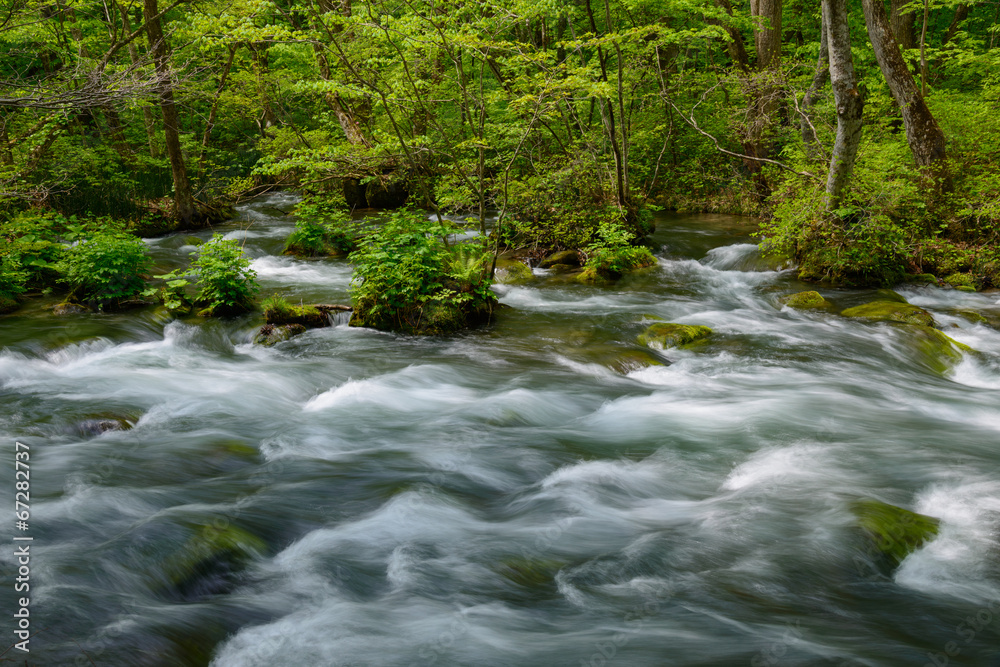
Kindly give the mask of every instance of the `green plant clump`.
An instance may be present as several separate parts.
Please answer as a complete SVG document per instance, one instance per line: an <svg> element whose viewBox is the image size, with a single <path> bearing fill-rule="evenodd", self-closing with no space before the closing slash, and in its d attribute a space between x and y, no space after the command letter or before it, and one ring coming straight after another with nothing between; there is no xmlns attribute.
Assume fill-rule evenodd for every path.
<svg viewBox="0 0 1000 667"><path fill-rule="evenodd" d="M16 257L2 256L0 260L0 314L14 311L18 306L18 297L24 292L27 275L21 268Z"/></svg>
<svg viewBox="0 0 1000 667"><path fill-rule="evenodd" d="M140 239L122 232L104 232L95 234L66 249L57 267L62 276L61 280L70 286L72 297L91 302L102 308L111 305L115 305L142 292L145 284L143 275L152 263L146 252L146 246Z"/></svg>
<svg viewBox="0 0 1000 667"><path fill-rule="evenodd" d="M191 265L198 278L197 283L199 290L195 298L197 305L204 307L202 314L214 316L237 314L251 310L255 303L255 296L259 289L256 279L256 272L250 268L250 259L246 257L236 240L226 240L217 233L213 238L195 251L196 258Z"/></svg>
<svg viewBox="0 0 1000 667"><path fill-rule="evenodd" d="M358 249L359 233L347 214L334 204L326 200L318 198L306 198L296 206L296 226L286 242L283 253L303 257L314 257L334 255L345 255Z"/></svg>
<svg viewBox="0 0 1000 667"><path fill-rule="evenodd" d="M617 222L603 222L598 226L597 235L599 240L586 248L588 258L583 271L577 279L582 282L601 282L617 280L630 271L655 265L657 260L648 247L632 245L636 240L635 234Z"/></svg>
<svg viewBox="0 0 1000 667"><path fill-rule="evenodd" d="M484 242L478 240L457 244L447 241L456 230L448 221L429 220L422 212L404 209L392 213L381 227L364 239L360 248L349 256L355 270L353 282L354 313L350 325L420 334L439 334L452 332L488 320L497 299L490 289L489 273L491 256Z"/></svg>

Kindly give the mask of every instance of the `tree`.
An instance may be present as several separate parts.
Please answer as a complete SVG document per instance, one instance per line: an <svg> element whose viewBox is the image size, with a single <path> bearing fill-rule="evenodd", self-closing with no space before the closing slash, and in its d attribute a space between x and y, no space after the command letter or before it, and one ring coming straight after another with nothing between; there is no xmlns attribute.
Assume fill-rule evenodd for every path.
<svg viewBox="0 0 1000 667"><path fill-rule="evenodd" d="M828 198L826 206L827 211L833 211L839 207L843 192L851 177L862 135L862 114L864 103L857 86L853 63L846 0L823 0L822 5L823 24L822 28L828 44L830 77L837 111L837 133L831 156L826 188Z"/></svg>

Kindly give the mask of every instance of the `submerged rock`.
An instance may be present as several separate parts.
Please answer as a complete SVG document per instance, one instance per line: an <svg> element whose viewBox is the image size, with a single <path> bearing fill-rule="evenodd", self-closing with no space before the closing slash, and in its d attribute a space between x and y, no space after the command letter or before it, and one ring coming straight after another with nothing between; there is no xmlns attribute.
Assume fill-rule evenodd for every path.
<svg viewBox="0 0 1000 667"><path fill-rule="evenodd" d="M68 302L63 302L53 307L53 314L59 316L88 313L92 312L90 308L76 303Z"/></svg>
<svg viewBox="0 0 1000 667"><path fill-rule="evenodd" d="M876 321L885 321L919 325L930 327L934 325L934 320L931 314L922 308L906 303L900 303L895 301L879 300L844 310L841 314L846 317Z"/></svg>
<svg viewBox="0 0 1000 667"><path fill-rule="evenodd" d="M99 417L87 419L77 424L76 429L79 434L88 437L93 437L111 431L124 431L129 430L134 427L134 422L124 417L116 416L103 416Z"/></svg>
<svg viewBox="0 0 1000 667"><path fill-rule="evenodd" d="M292 324L280 325L264 324L254 337L253 342L255 344L269 347L305 332L307 328L301 324Z"/></svg>
<svg viewBox="0 0 1000 667"><path fill-rule="evenodd" d="M779 303L785 306L798 309L819 309L830 308L834 305L816 291L806 291L785 296L779 299Z"/></svg>
<svg viewBox="0 0 1000 667"><path fill-rule="evenodd" d="M206 525L199 528L195 534L162 565L163 580L167 584L165 592L170 597L188 601L226 592L232 589L238 575L253 558L262 555L266 550L266 544L263 540L243 529L230 525L219 526Z"/></svg>
<svg viewBox="0 0 1000 667"><path fill-rule="evenodd" d="M927 326L909 325L904 328L909 335L920 361L938 373L944 373L962 361L963 353L976 353L974 349L951 338L939 330Z"/></svg>
<svg viewBox="0 0 1000 667"><path fill-rule="evenodd" d="M546 269L553 268L558 265L567 265L573 268L579 267L581 264L579 253L574 250L566 250L553 253L544 258L539 264L539 268Z"/></svg>
<svg viewBox="0 0 1000 667"><path fill-rule="evenodd" d="M658 349L664 349L688 344L704 338L712 334L712 330L708 326L696 325L689 325L665 322L657 322L647 328L638 338L639 344Z"/></svg>
<svg viewBox="0 0 1000 667"><path fill-rule="evenodd" d="M916 513L875 499L865 498L854 502L851 509L857 520L857 524L878 554L887 559L890 565L894 568L908 555L938 534L940 521L936 518Z"/></svg>
<svg viewBox="0 0 1000 667"><path fill-rule="evenodd" d="M960 309L954 314L973 324L982 324L989 325L989 320L979 312L968 309Z"/></svg>

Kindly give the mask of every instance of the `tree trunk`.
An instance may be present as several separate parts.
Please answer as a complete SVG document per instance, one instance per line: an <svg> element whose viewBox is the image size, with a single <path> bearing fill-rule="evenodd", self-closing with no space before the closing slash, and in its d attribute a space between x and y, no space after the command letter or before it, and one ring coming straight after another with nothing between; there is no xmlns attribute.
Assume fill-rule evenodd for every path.
<svg viewBox="0 0 1000 667"><path fill-rule="evenodd" d="M198 165L199 176L203 175L208 144L215 122L217 116L218 106L222 92L223 92L233 63L236 51L236 47L231 45L227 47L228 49L228 57L226 63L220 76L219 83L213 101L203 134Z"/></svg>
<svg viewBox="0 0 1000 667"><path fill-rule="evenodd" d="M800 111L802 115L800 122L800 132L807 152L814 157L819 153L819 140L816 134L815 129L808 117L808 113L815 102L819 91L824 85L829 74L830 67L829 62L829 46L825 4L821 9L821 37L820 48L815 73L810 87L803 97Z"/></svg>
<svg viewBox="0 0 1000 667"><path fill-rule="evenodd" d="M144 0L143 7L147 33L154 61L158 82L160 105L164 126L164 133L167 156L170 163L174 187L174 199L177 217L186 225L190 224L195 214L194 200L179 140L179 121L173 94L168 48L162 30L161 20L157 17L158 13L157 0Z"/></svg>
<svg viewBox="0 0 1000 667"><path fill-rule="evenodd" d="M885 10L880 0L862 0L867 29L877 60L895 101L900 109L906 131L907 140L914 158L923 171L940 180L940 186L947 191L952 186L945 165L946 151L944 135L930 111L903 59L891 32Z"/></svg>
<svg viewBox="0 0 1000 667"><path fill-rule="evenodd" d="M892 33L901 49L906 50L916 48L915 31L915 25L916 15L914 11L901 12L903 6L910 4L908 0L891 0L891 27Z"/></svg>
<svg viewBox="0 0 1000 667"><path fill-rule="evenodd" d="M829 46L829 71L837 112L837 133L830 163L826 188L827 196L827 211L832 211L840 206L844 189L850 181L862 134L862 114L864 102L858 91L852 57L846 0L822 0L824 27Z"/></svg>
<svg viewBox="0 0 1000 667"><path fill-rule="evenodd" d="M782 12L782 0L750 0L751 16L762 20L762 26L754 31L755 44L757 55L757 69L763 71L776 65L781 56Z"/></svg>
<svg viewBox="0 0 1000 667"><path fill-rule="evenodd" d="M959 4L956 8L954 17L943 39L942 45L950 42L958 31L963 21L968 18L970 7L966 4Z"/></svg>
<svg viewBox="0 0 1000 667"><path fill-rule="evenodd" d="M731 40L727 43L727 50L731 59L742 71L747 72L750 70L749 59L742 35L739 30L729 24L724 27ZM717 5L725 11L729 16L733 16L733 11L730 0L716 0Z"/></svg>
<svg viewBox="0 0 1000 667"><path fill-rule="evenodd" d="M355 145L365 146L370 148L372 145L351 113L346 109L338 95L332 92L324 93L324 99L327 105L336 116L348 142ZM323 45L314 42L314 49L321 77L325 81L330 81L332 77L328 61L323 51Z"/></svg>
<svg viewBox="0 0 1000 667"><path fill-rule="evenodd" d="M266 78L269 68L268 55L267 50L269 45L265 42L247 44L251 54L258 94L262 110L261 114L256 120L260 134L264 138L268 138L267 129L277 126L278 120L272 106Z"/></svg>

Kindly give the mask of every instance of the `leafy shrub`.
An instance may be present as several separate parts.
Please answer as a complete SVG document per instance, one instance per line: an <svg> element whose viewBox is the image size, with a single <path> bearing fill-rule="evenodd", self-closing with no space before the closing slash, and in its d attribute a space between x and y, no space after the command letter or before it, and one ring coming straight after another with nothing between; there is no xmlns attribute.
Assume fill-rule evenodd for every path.
<svg viewBox="0 0 1000 667"><path fill-rule="evenodd" d="M310 257L329 255L347 254L357 249L359 233L348 215L333 201L317 197L303 199L296 207L296 227L287 240L284 251L287 254Z"/></svg>
<svg viewBox="0 0 1000 667"><path fill-rule="evenodd" d="M456 229L451 223L428 219L423 213L402 209L392 213L381 227L364 239L360 248L349 256L354 265L353 294L355 309L351 324L414 333L443 333L467 326L490 313L495 300L488 277L490 255L483 241L449 245L447 239Z"/></svg>
<svg viewBox="0 0 1000 667"><path fill-rule="evenodd" d="M120 232L106 232L96 234L66 249L57 267L62 276L61 280L70 286L71 295L83 300L96 302L100 307L118 303L142 292L145 283L143 275L149 268L151 260L146 253L146 246L139 238Z"/></svg>
<svg viewBox="0 0 1000 667"><path fill-rule="evenodd" d="M599 241L585 248L588 256L584 271L579 279L585 282L599 280L616 280L630 271L656 264L656 258L647 247L632 245L636 241L634 234L626 229L620 224L604 222L598 227L597 234Z"/></svg>
<svg viewBox="0 0 1000 667"><path fill-rule="evenodd" d="M17 297L24 291L27 278L27 273L21 269L18 259L14 257L4 256L0 258L0 313L7 312L14 309L17 304Z"/></svg>
<svg viewBox="0 0 1000 667"><path fill-rule="evenodd" d="M196 258L191 265L193 272L197 274L199 291L196 297L196 303L205 307L204 313L210 315L225 315L245 312L253 308L255 295L260 289L256 281L256 272L250 268L250 259L245 256L239 244L234 240L226 240L217 233L213 238L195 251Z"/></svg>

